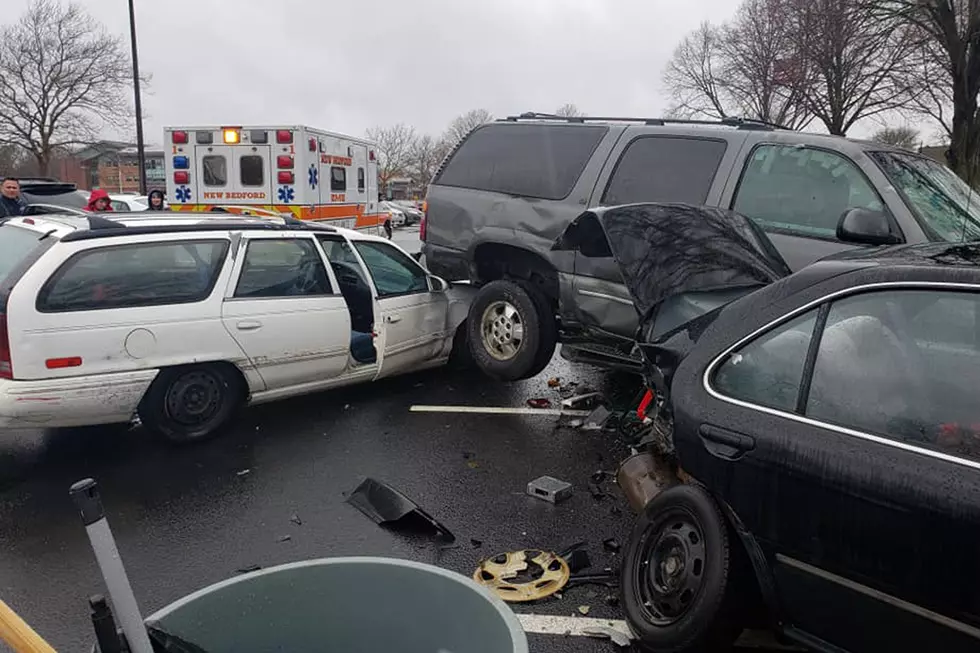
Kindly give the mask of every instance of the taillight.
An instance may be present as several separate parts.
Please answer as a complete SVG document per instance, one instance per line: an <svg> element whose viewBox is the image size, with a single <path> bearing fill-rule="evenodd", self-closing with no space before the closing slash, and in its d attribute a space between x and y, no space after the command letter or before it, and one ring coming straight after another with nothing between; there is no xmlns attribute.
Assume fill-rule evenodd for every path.
<svg viewBox="0 0 980 653"><path fill-rule="evenodd" d="M276 133L276 139L277 143L282 144L291 144L293 141L293 133L289 130L278 130Z"/></svg>
<svg viewBox="0 0 980 653"><path fill-rule="evenodd" d="M423 209L423 216L421 220L420 219L419 237L421 241L426 241L426 228L428 216L428 205L427 201L423 203L422 211Z"/></svg>
<svg viewBox="0 0 980 653"><path fill-rule="evenodd" d="M317 140L314 138L310 138L308 142L308 147L310 152L316 152L317 150Z"/></svg>
<svg viewBox="0 0 980 653"><path fill-rule="evenodd" d="M277 158L277 167L283 169L292 169L294 166L294 160L292 156L288 155L279 155Z"/></svg>
<svg viewBox="0 0 980 653"><path fill-rule="evenodd" d="M278 171L278 184L294 184L294 173L290 171Z"/></svg>
<svg viewBox="0 0 980 653"><path fill-rule="evenodd" d="M12 365L7 324L7 319L5 313L0 313L0 378L9 379L13 379Z"/></svg>
<svg viewBox="0 0 980 653"><path fill-rule="evenodd" d="M185 171L174 171L174 182L177 184L189 184L189 172Z"/></svg>
<svg viewBox="0 0 980 653"><path fill-rule="evenodd" d="M172 144L188 144L188 133L185 131L173 131L172 134Z"/></svg>

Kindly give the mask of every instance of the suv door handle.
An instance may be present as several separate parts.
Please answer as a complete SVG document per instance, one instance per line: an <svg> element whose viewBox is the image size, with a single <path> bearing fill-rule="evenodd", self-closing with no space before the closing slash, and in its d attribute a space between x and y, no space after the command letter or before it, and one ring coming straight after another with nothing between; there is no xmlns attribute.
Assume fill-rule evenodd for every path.
<svg viewBox="0 0 980 653"><path fill-rule="evenodd" d="M243 320L236 323L236 328L241 331L247 331L259 329L262 325L262 323L258 321L252 320Z"/></svg>
<svg viewBox="0 0 980 653"><path fill-rule="evenodd" d="M702 424L699 428L699 434L707 450L714 455L729 460L735 460L755 448L755 441L753 437L722 428L707 424Z"/></svg>

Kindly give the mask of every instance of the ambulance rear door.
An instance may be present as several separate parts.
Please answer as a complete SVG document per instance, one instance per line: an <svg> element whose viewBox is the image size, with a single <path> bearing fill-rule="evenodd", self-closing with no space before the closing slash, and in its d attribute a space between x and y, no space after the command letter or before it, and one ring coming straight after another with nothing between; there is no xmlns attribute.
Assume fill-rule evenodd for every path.
<svg viewBox="0 0 980 653"><path fill-rule="evenodd" d="M272 174L271 147L269 143L269 132L265 130L233 130L225 129L212 132L198 131L196 135L195 156L200 202L208 204L254 204L258 205L271 203ZM235 136L229 135L229 131L235 131Z"/></svg>

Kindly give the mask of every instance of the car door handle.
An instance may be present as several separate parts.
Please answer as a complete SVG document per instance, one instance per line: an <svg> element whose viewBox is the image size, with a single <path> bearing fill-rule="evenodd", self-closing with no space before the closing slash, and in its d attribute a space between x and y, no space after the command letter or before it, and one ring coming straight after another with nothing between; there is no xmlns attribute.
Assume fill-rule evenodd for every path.
<svg viewBox="0 0 980 653"><path fill-rule="evenodd" d="M246 331L257 330L262 326L262 322L251 320L237 321L236 328L241 331Z"/></svg>
<svg viewBox="0 0 980 653"><path fill-rule="evenodd" d="M387 315L385 319L386 322L391 323L396 323L401 321L402 317L399 315Z"/></svg>
<svg viewBox="0 0 980 653"><path fill-rule="evenodd" d="M704 424L699 427L699 435L709 452L719 457L730 460L738 459L747 452L755 449L755 441L753 437L711 425Z"/></svg>

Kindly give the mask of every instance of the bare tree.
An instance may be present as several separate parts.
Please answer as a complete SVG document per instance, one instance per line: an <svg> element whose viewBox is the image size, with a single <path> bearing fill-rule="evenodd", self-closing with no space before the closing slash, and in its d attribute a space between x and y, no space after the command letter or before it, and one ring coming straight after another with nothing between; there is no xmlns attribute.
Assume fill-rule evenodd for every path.
<svg viewBox="0 0 980 653"><path fill-rule="evenodd" d="M907 126L899 126L897 127L886 127L877 131L871 136L871 140L876 142L903 148L912 151L917 151L920 143L920 134L917 129Z"/></svg>
<svg viewBox="0 0 980 653"><path fill-rule="evenodd" d="M62 5L56 0L34 0L19 21L0 30L0 142L17 146L35 158L40 174L46 175L52 157L59 148L92 141L100 129L108 125L119 127L127 124L132 115L127 94L132 80L130 62L119 38L109 34L77 4Z"/></svg>
<svg viewBox="0 0 980 653"><path fill-rule="evenodd" d="M663 73L664 84L673 101L669 111L672 115L685 116L704 115L715 118L722 118L728 115L724 105L727 98L722 82L723 56L720 46L720 30L704 21L695 31L684 37L676 48Z"/></svg>
<svg viewBox="0 0 980 653"><path fill-rule="evenodd" d="M555 115L563 117L581 117L585 115L582 111L580 111L576 105L571 103L566 103L560 107L555 111Z"/></svg>
<svg viewBox="0 0 980 653"><path fill-rule="evenodd" d="M788 2L802 56L812 74L812 82L807 85L806 106L831 134L844 135L859 120L901 107L908 93L909 55L913 53L914 45L904 24L897 17L877 15L865 0L792 0Z"/></svg>
<svg viewBox="0 0 980 653"><path fill-rule="evenodd" d="M449 147L444 141L435 139L427 134L416 137L409 150L409 164L410 174L415 184L420 188L424 189L431 181L438 167L448 152Z"/></svg>
<svg viewBox="0 0 980 653"><path fill-rule="evenodd" d="M401 123L388 127L377 126L368 130L366 134L367 139L375 143L377 147L378 157L378 171L380 190L382 194L386 194L389 182L394 178L408 174L411 163L412 148L417 139L416 133L413 127Z"/></svg>
<svg viewBox="0 0 980 653"><path fill-rule="evenodd" d="M975 177L980 156L980 116L978 112L978 96L980 92L980 4L975 0L870 0L878 17L890 18L895 17L909 25L917 37L917 83L912 89L911 95L925 114L935 118L951 137L946 162L963 178L969 180Z"/></svg>
<svg viewBox="0 0 980 653"><path fill-rule="evenodd" d="M445 141L452 147L458 143L471 131L476 127L485 123L490 122L494 119L492 114L488 111L484 109L475 109L453 119L447 128L442 138Z"/></svg>

